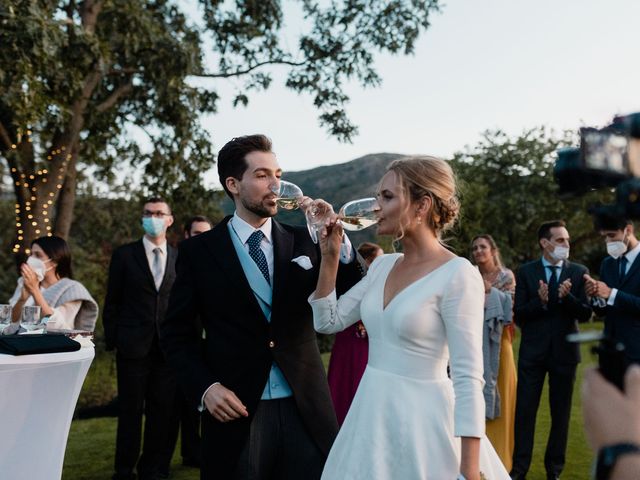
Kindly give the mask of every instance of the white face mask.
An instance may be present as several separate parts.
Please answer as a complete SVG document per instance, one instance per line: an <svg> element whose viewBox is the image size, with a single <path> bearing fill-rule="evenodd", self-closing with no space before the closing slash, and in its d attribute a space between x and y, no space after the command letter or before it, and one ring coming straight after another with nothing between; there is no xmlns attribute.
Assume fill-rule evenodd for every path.
<svg viewBox="0 0 640 480"><path fill-rule="evenodd" d="M626 228L623 233L623 239L621 240L608 242L606 243L607 253L615 259L619 258L622 255L627 252L628 248L627 242L624 240L628 240Z"/></svg>
<svg viewBox="0 0 640 480"><path fill-rule="evenodd" d="M560 246L556 245L550 255L556 262L566 260L569 258L569 254L570 248L568 247Z"/></svg>
<svg viewBox="0 0 640 480"><path fill-rule="evenodd" d="M45 262L38 258L31 255L27 260L27 265L33 270L36 275L39 283L44 279L45 274L48 270L46 267ZM48 263L51 260L47 260Z"/></svg>
<svg viewBox="0 0 640 480"><path fill-rule="evenodd" d="M627 250L627 245L622 241L614 241L610 242L607 242L606 246L608 254L615 259L616 259L623 255Z"/></svg>

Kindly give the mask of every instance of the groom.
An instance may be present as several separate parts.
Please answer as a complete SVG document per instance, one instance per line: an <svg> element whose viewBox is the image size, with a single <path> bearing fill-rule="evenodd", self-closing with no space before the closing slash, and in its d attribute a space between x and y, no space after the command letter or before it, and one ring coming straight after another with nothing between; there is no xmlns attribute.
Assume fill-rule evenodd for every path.
<svg viewBox="0 0 640 480"><path fill-rule="evenodd" d="M236 137L224 146L218 155L218 171L221 184L235 204L235 215L226 218L212 230L182 243L177 266L177 275L161 337L163 349L176 370L194 408L202 410L202 479L319 479L327 455L337 432L337 424L318 348L307 298L315 288L320 260L319 250L311 241L306 228L283 225L271 219L278 212L272 187L278 185L281 171L268 138L262 135ZM348 243L343 250L339 294L361 278L351 247ZM207 336L202 356L194 320L199 316Z"/></svg>

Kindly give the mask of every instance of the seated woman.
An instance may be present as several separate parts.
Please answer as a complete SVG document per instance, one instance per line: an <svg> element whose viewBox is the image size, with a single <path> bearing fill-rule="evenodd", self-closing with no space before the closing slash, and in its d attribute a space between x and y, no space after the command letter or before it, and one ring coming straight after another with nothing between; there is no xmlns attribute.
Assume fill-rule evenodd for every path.
<svg viewBox="0 0 640 480"><path fill-rule="evenodd" d="M23 306L40 306L47 330L56 329L93 331L98 315L98 305L84 286L80 283L72 279L71 254L66 240L56 236L38 238L31 243L31 254L26 263L22 264L20 268L21 274L15 291L9 302L12 307L12 323L5 328L3 335L17 333L20 329L20 322Z"/></svg>

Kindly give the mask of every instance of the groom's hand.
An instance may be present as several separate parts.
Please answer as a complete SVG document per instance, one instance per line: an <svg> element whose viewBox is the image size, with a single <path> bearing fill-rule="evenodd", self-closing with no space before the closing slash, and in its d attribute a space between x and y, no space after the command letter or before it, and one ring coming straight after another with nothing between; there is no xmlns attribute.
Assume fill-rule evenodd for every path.
<svg viewBox="0 0 640 480"><path fill-rule="evenodd" d="M220 384L215 384L207 392L204 399L205 406L211 415L217 420L224 423L243 417L248 417L248 412L244 405L233 392Z"/></svg>

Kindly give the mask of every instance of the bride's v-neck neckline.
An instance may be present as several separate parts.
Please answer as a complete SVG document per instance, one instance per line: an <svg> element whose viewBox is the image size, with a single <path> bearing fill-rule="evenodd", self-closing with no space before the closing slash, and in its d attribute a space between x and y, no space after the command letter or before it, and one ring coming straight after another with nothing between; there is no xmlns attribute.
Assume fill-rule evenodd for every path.
<svg viewBox="0 0 640 480"><path fill-rule="evenodd" d="M455 256L433 269L428 272L424 275L417 279L409 283L395 294L385 305L385 295L386 285L391 272L403 256L399 256L394 262L390 269L387 272L386 278L382 284L382 293L381 297L382 307L382 313L386 312L392 303L401 295L406 291L419 282L430 276L459 257Z"/></svg>

